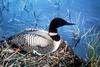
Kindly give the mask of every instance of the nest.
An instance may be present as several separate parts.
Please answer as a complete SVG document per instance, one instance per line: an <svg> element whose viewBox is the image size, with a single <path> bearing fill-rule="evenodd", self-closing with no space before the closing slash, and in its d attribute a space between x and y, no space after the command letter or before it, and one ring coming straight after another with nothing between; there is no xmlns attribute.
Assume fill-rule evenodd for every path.
<svg viewBox="0 0 100 67"><path fill-rule="evenodd" d="M17 66L15 67L25 67L23 66L28 67L81 67L82 63L82 61L78 56L74 54L73 50L68 46L67 46L65 42L63 44L62 42L62 46L61 44L57 51L54 52L46 55L40 56L33 56L32 54L28 53L24 54L19 52L7 52L9 48L9 47L4 48L1 50L0 57L0 67L11 67L9 66L13 67Z"/></svg>

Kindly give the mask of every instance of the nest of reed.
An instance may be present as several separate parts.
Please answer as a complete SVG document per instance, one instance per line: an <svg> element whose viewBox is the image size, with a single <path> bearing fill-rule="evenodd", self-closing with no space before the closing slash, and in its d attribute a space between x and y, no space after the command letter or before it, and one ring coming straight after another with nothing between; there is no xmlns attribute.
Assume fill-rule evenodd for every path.
<svg viewBox="0 0 100 67"><path fill-rule="evenodd" d="M81 67L82 63L83 63L81 59L76 55L75 55L73 51L67 44L68 43L63 42L58 49L58 50L52 53L46 55L38 56L34 56L30 53L26 53L18 52L9 51L9 49L13 49L8 45L5 47L7 48L0 48L0 67Z"/></svg>

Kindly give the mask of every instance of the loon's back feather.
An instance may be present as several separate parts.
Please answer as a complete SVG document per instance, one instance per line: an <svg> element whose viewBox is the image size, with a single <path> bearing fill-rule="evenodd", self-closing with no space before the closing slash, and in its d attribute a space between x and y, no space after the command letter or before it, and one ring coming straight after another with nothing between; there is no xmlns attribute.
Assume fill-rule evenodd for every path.
<svg viewBox="0 0 100 67"><path fill-rule="evenodd" d="M43 30L26 30L16 35L9 38L8 37L8 42L9 44L13 44L19 47L23 50L28 52L30 52L28 51L33 52L33 50L37 51L37 52L42 54L50 52L52 52L54 45L53 46L53 41L48 34L48 32Z"/></svg>

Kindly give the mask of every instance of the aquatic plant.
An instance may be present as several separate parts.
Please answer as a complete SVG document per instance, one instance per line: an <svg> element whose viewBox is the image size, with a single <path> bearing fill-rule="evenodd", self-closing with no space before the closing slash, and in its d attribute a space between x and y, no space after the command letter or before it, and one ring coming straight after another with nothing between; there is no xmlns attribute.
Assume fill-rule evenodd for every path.
<svg viewBox="0 0 100 67"><path fill-rule="evenodd" d="M100 38L99 35L100 37L100 32L93 32L93 34L88 35L88 43L87 41L88 49L88 61L87 66L94 67L99 67L100 65L100 55L98 50L100 50L100 45L99 47L100 42Z"/></svg>
<svg viewBox="0 0 100 67"><path fill-rule="evenodd" d="M86 28L83 26L88 24L86 23L85 19L86 21L85 17L82 17L82 20L81 18L82 14L81 16L81 12L76 15L77 19L75 21L77 25L76 26L72 26L74 27L74 31L70 31L73 33L73 37L72 41L74 41L73 45L75 46L71 47L75 50L76 47L77 49L77 46L85 44L86 46L83 48L87 51L86 56L86 60L84 57L83 59L85 62L85 64L83 63L82 67L99 67L100 65L100 51L99 53L100 49L100 32L98 31L97 33L98 25L97 27L94 25L93 25L89 28L88 26L88 30L86 26ZM73 20L71 17L70 20L70 21L74 21ZM69 15L70 18L71 16ZM83 42L85 43L82 43Z"/></svg>

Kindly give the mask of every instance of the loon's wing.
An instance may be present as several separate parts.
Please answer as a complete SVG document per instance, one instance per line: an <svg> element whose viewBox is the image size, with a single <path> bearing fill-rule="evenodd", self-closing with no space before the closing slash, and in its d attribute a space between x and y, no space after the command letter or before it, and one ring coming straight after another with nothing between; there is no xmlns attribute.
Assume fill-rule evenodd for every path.
<svg viewBox="0 0 100 67"><path fill-rule="evenodd" d="M36 51L43 54L44 53L46 53L52 51L53 47L53 43L52 39L48 36L48 33L42 31L34 30L28 30L23 32L22 32L16 35L9 38L8 37L8 42L9 44L13 44L19 47L23 50L28 52L30 52L28 51L33 52L34 49Z"/></svg>

